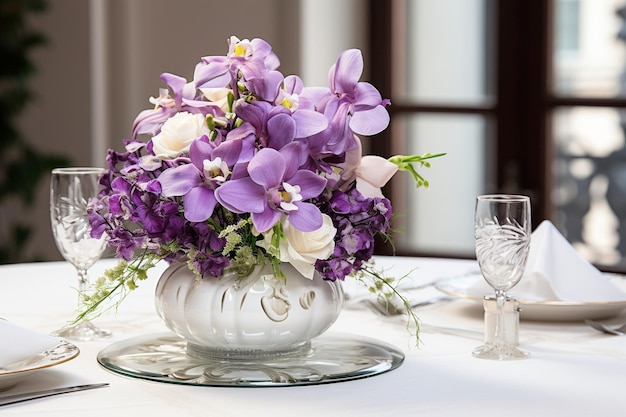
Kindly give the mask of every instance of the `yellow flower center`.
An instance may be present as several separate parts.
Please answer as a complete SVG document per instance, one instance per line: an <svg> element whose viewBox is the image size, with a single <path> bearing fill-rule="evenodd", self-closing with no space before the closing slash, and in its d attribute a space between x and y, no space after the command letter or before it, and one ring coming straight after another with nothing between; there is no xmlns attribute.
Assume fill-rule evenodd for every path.
<svg viewBox="0 0 626 417"><path fill-rule="evenodd" d="M234 51L235 56L245 56L246 50L246 48L239 44L235 46Z"/></svg>

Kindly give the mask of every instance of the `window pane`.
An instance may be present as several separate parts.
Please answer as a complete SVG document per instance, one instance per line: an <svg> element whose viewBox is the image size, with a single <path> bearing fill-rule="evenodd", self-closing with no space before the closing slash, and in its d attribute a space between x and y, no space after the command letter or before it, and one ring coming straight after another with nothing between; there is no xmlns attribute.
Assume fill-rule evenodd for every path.
<svg viewBox="0 0 626 417"><path fill-rule="evenodd" d="M625 33L623 27L626 23L616 12L626 4L623 0L555 0L554 15L554 33L555 33L553 58L554 78L554 91L557 95L599 97L612 97L626 94L626 89L620 78L625 71ZM622 32L621 39L617 35Z"/></svg>
<svg viewBox="0 0 626 417"><path fill-rule="evenodd" d="M430 189L416 189L411 176L406 173L396 174L393 181L394 227L401 232L393 236L398 250L458 256L470 256L474 254L473 222L475 196L483 193L489 166L485 150L489 148L486 142L487 123L483 116L465 115L423 114L425 115L398 117L395 121L393 127L398 139L394 153L415 154L446 152L446 156L433 160L431 168L424 168L419 171L430 183Z"/></svg>
<svg viewBox="0 0 626 417"><path fill-rule="evenodd" d="M604 265L626 266L626 197L626 152L623 125L626 120L625 114L614 109L576 107L559 110L554 114L553 122L556 156L554 171L556 176L553 197L556 213L555 221L560 230L585 258L592 262Z"/></svg>
<svg viewBox="0 0 626 417"><path fill-rule="evenodd" d="M395 11L395 16L404 22L394 25L398 28L406 28L406 37L399 37L394 58L398 64L395 75L394 96L405 100L444 104L452 101L455 105L464 104L485 104L492 89L486 80L493 80L486 74L486 63L491 37L486 35L486 5L490 0L412 0L403 3L406 9Z"/></svg>

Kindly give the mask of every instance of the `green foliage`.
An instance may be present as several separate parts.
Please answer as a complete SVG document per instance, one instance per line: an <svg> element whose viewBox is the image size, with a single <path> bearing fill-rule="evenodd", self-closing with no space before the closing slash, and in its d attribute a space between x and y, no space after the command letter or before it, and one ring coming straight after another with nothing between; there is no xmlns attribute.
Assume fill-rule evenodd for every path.
<svg viewBox="0 0 626 417"><path fill-rule="evenodd" d="M6 208L8 202L19 201L23 207L31 207L35 201L35 190L41 179L46 177L53 167L69 164L67 158L61 156L47 155L39 151L25 140L16 125L18 116L35 97L28 84L31 77L36 73L36 69L29 56L30 51L45 44L45 35L28 28L27 19L29 14L42 12L47 9L45 0L0 0L0 209L3 217L1 222L4 229L0 246L0 263L23 261L22 253L32 233L30 227L13 218L19 216L21 209L10 213Z"/></svg>
<svg viewBox="0 0 626 417"><path fill-rule="evenodd" d="M397 166L399 170L411 173L414 178L417 188L422 187L429 188L429 182L420 174L419 174L413 164L418 164L422 168L430 168L430 161L428 160L446 155L445 153L433 154L427 153L423 155L411 155L407 156L403 155L399 155L389 158L389 161Z"/></svg>

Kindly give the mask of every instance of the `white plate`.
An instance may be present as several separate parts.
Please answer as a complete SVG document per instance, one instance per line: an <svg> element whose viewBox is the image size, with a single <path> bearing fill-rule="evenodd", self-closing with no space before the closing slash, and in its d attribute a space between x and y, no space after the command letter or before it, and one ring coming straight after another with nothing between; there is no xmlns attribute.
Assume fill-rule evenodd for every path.
<svg viewBox="0 0 626 417"><path fill-rule="evenodd" d="M54 366L68 361L78 356L80 352L78 347L67 341L63 340L53 348L42 352L32 357L0 368L0 391L6 390L14 386L20 378L34 371Z"/></svg>
<svg viewBox="0 0 626 417"><path fill-rule="evenodd" d="M520 318L525 320L546 321L582 321L588 319L594 320L611 318L617 315L626 308L626 299L622 301L577 302L555 301L529 301L516 294L514 287L508 294L515 297L519 300L521 309ZM474 300L481 308L484 295L491 295L494 291L486 283L480 275L440 279L436 284L436 288L445 293L452 296ZM609 278L616 286L622 290L626 287L626 280L621 277ZM484 286L480 285L478 281L483 282Z"/></svg>

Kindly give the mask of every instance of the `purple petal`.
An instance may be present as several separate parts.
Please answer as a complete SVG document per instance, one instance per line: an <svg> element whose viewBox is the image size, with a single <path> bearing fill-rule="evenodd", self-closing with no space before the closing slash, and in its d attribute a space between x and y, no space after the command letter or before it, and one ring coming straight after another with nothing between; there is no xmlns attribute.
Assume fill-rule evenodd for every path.
<svg viewBox="0 0 626 417"><path fill-rule="evenodd" d="M385 108L381 106L377 106L370 110L356 112L350 120L350 127L355 133L363 135L370 136L379 133L387 127L390 119L389 114Z"/></svg>
<svg viewBox="0 0 626 417"><path fill-rule="evenodd" d="M308 155L308 150L305 143L301 142L292 142L283 147L280 151L286 164L285 171L283 175L283 179L290 179L295 175L298 169L306 162Z"/></svg>
<svg viewBox="0 0 626 417"><path fill-rule="evenodd" d="M286 168L286 163L282 155L276 150L269 148L265 148L258 151L257 153L248 164L248 172L252 180L256 183L263 186L266 191L281 184Z"/></svg>
<svg viewBox="0 0 626 417"><path fill-rule="evenodd" d="M204 186L200 186L192 189L183 197L184 209L184 214L186 219L192 222L201 222L207 220L213 213L217 201L214 195L214 190L208 188Z"/></svg>
<svg viewBox="0 0 626 417"><path fill-rule="evenodd" d="M220 157L231 168L239 159L243 145L243 141L238 140L236 141L226 141L222 143L214 149L213 154L213 158Z"/></svg>
<svg viewBox="0 0 626 417"><path fill-rule="evenodd" d="M206 135L204 135L199 139L193 141L190 146L189 156L192 163L199 171L203 171L203 161L207 159L212 160L213 158L214 146L207 141Z"/></svg>
<svg viewBox="0 0 626 417"><path fill-rule="evenodd" d="M300 193L304 199L314 198L320 195L326 186L327 181L323 178L311 171L305 170L299 170L292 178L287 180L288 183L292 185L298 185L302 188Z"/></svg>
<svg viewBox="0 0 626 417"><path fill-rule="evenodd" d="M350 49L341 53L335 65L331 71L330 76L331 89L336 93L349 93L353 91L360 78L363 71L363 60L360 49Z"/></svg>
<svg viewBox="0 0 626 417"><path fill-rule="evenodd" d="M290 75L284 78L284 87L285 91L289 94L299 94L303 90L304 86L302 79L298 76L294 75Z"/></svg>
<svg viewBox="0 0 626 417"><path fill-rule="evenodd" d="M266 210L260 213L252 213L252 220L255 227L261 233L265 232L271 228L279 221L280 217L280 212L267 208Z"/></svg>
<svg viewBox="0 0 626 417"><path fill-rule="evenodd" d="M187 164L165 170L158 178L158 180L162 187L162 194L167 197L174 196L181 196L186 194L194 187L201 183L200 173L194 165L190 164Z"/></svg>
<svg viewBox="0 0 626 417"><path fill-rule="evenodd" d="M372 85L366 82L359 82L356 87L355 92L355 101L354 103L357 108L356 111L361 110L360 106L370 107L374 107L382 104L382 98L379 91Z"/></svg>
<svg viewBox="0 0 626 417"><path fill-rule="evenodd" d="M188 83L186 79L177 75L169 73L163 73L160 77L162 81L168 85L172 90L179 102L182 98L182 93L184 86Z"/></svg>
<svg viewBox="0 0 626 417"><path fill-rule="evenodd" d="M202 62L196 65L194 73L194 82L198 88L209 87L226 87L230 82L231 78L227 66L224 62L224 57L218 57L221 59L215 59L210 62Z"/></svg>
<svg viewBox="0 0 626 417"><path fill-rule="evenodd" d="M290 114L278 114L268 120L267 125L268 137L269 135L268 145L274 149L279 150L289 143L293 141L295 137L296 127L296 121L292 118Z"/></svg>
<svg viewBox="0 0 626 417"><path fill-rule="evenodd" d="M264 100L274 102L279 93L280 87L283 81L283 74L277 71L269 71L261 78L257 78L252 80L248 83L251 90L255 92Z"/></svg>
<svg viewBox="0 0 626 417"><path fill-rule="evenodd" d="M294 112L292 116L296 123L296 130L295 137L302 138L314 135L322 131L328 127L328 119L322 114L316 111L301 109L295 112Z"/></svg>
<svg viewBox="0 0 626 417"><path fill-rule="evenodd" d="M155 110L144 110L140 112L134 121L131 133L133 139L136 139L139 134L149 134L153 136L159 132L163 123L176 111L172 109L159 108Z"/></svg>
<svg viewBox="0 0 626 417"><path fill-rule="evenodd" d="M299 96L299 108L302 109L303 108L316 110L320 112L325 112L325 108L328 101L334 96L331 92L329 88L323 87L304 87L302 92Z"/></svg>
<svg viewBox="0 0 626 417"><path fill-rule="evenodd" d="M265 65L268 69L273 70L279 67L280 62L276 54L273 52L270 44L264 40L259 38L255 38L251 40L251 42L256 56L263 56L264 58Z"/></svg>
<svg viewBox="0 0 626 417"><path fill-rule="evenodd" d="M267 207L265 193L265 189L254 182L248 177L227 181L215 190L215 196L220 203L229 210L236 213L243 213L247 212L254 213L259 213L264 211Z"/></svg>
<svg viewBox="0 0 626 417"><path fill-rule="evenodd" d="M321 213L318 207L310 203L297 202L298 210L291 211L288 217L289 221L295 228L304 232L309 232L317 230L323 225L323 219Z"/></svg>

